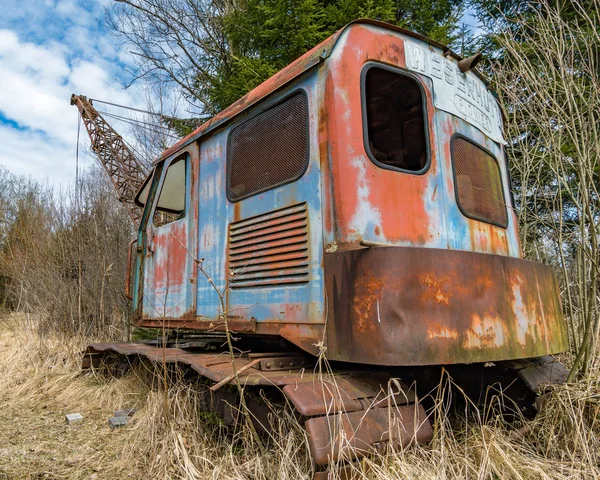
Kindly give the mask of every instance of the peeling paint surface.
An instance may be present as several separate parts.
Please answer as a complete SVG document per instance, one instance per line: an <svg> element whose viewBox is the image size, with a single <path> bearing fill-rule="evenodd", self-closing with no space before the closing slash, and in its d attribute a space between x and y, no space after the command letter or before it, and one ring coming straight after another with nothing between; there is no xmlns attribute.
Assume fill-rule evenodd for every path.
<svg viewBox="0 0 600 480"><path fill-rule="evenodd" d="M150 319L168 318L193 320L196 298L195 293L196 271L194 262L196 249L196 237L194 227L197 222L198 202L195 188L198 184L197 177L198 158L193 149L186 153L188 160L188 167L186 171L186 212L183 218L158 227L150 220L146 226L146 250L142 252L144 260L143 294L142 301L143 317ZM170 161L182 158L180 153L165 164L167 168ZM161 183L156 191L160 193ZM159 194L154 201L158 202ZM163 171L163 181L166 168Z"/></svg>
<svg viewBox="0 0 600 480"><path fill-rule="evenodd" d="M428 249L413 247L374 247L326 255L325 261L326 283L330 301L327 342L329 359L383 365L429 365L494 361L534 357L562 351L568 346L562 311L558 307L558 287L551 268L534 262L512 257L454 250ZM519 291L519 297L515 298L514 291Z"/></svg>

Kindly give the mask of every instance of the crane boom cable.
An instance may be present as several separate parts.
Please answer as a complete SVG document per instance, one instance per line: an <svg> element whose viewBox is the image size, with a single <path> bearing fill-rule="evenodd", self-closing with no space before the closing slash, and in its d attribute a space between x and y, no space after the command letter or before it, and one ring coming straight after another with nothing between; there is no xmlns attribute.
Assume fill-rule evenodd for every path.
<svg viewBox="0 0 600 480"><path fill-rule="evenodd" d="M160 135L164 135L178 141L181 138L179 137L158 131L152 130L148 127L135 123L124 117L117 116L107 112L97 111L107 117L115 119L131 125L135 127L138 127L153 133ZM122 138L123 141L132 152L139 158L144 158L145 164L151 164L154 159L144 152L141 152L124 138Z"/></svg>
<svg viewBox="0 0 600 480"><path fill-rule="evenodd" d="M95 102L113 106L130 110L150 115L156 116L167 119L180 120L180 118L149 111L123 105L97 99L89 98L89 100Z"/></svg>
<svg viewBox="0 0 600 480"><path fill-rule="evenodd" d="M163 129L171 132L173 130L168 127L165 127L161 125L157 125L135 119L132 119L114 114L104 111L97 111L107 117L122 121L141 128L145 128L146 130L153 131L156 133L163 134L172 138L179 140L179 137L170 133L159 132L159 131L155 129Z"/></svg>
<svg viewBox="0 0 600 480"><path fill-rule="evenodd" d="M75 189L75 195L76 195L75 199L77 206L77 211L79 211L79 199L80 195L79 190L79 157L80 137L81 121L81 117L78 113L77 133L76 152L76 166Z"/></svg>

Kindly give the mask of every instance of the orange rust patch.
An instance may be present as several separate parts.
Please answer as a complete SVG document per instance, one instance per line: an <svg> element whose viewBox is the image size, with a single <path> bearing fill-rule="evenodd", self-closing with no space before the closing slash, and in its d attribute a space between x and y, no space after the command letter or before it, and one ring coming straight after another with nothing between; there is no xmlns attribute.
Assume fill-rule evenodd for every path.
<svg viewBox="0 0 600 480"><path fill-rule="evenodd" d="M438 304L442 304L449 305L449 297L446 291L445 286L447 282L447 278L437 278L429 274L425 274L420 277L421 282L427 286L429 290L424 292L423 296L423 300L431 299L435 300Z"/></svg>
<svg viewBox="0 0 600 480"><path fill-rule="evenodd" d="M468 349L497 348L502 347L505 343L507 336L505 331L506 327L500 317L496 315L485 315L481 318L478 314L473 314L471 324L469 329L467 329L463 344L463 348Z"/></svg>
<svg viewBox="0 0 600 480"><path fill-rule="evenodd" d="M332 162L331 174L334 180L333 197L338 233L341 237L338 241L349 241L356 234L354 220L362 217L369 211L379 212L381 216L377 236L384 236L389 241L405 241L421 244L431 237L432 217L425 209L431 175L420 176L396 173L378 167L367 158L363 142L362 129L360 74L366 58L394 65L405 65L403 40L394 35L373 32L370 28L358 26L348 31L347 46L360 45L361 55L350 53L331 60L330 75L326 81L325 103L328 114L328 136ZM431 103L431 95L427 92L428 109ZM435 173L435 161L433 157L431 170ZM429 116L430 128L433 128L433 118ZM431 151L436 151L432 138ZM360 180L361 188L356 188Z"/></svg>
<svg viewBox="0 0 600 480"><path fill-rule="evenodd" d="M381 321L379 314L379 292L384 288L383 280L378 278L370 278L360 282L360 285L355 285L355 291L361 292L354 297L352 307L355 313L357 320L356 330L360 332L366 333L371 331L375 331L374 321Z"/></svg>
<svg viewBox="0 0 600 480"><path fill-rule="evenodd" d="M437 323L433 323L428 327L427 336L428 339L444 338L445 339L454 339L454 340L458 339L458 330L454 329L443 326Z"/></svg>

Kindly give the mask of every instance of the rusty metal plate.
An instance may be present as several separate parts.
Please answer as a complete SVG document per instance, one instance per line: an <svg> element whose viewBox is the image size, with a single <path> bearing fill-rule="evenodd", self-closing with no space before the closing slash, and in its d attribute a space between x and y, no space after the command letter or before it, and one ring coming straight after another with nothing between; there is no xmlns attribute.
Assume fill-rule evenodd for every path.
<svg viewBox="0 0 600 480"><path fill-rule="evenodd" d="M305 356L297 355L291 355L293 356L273 357L269 358L269 357L261 359L259 364L260 370L265 371L297 370L302 368L311 367L314 365L315 361Z"/></svg>
<svg viewBox="0 0 600 480"><path fill-rule="evenodd" d="M138 326L170 329L171 328L176 328L212 332L225 332L225 322L218 320L214 320L199 318L195 320L180 320L171 318L151 319L146 318L133 322ZM256 320L252 319L247 320L229 319L227 325L230 331L236 333L249 333L256 331Z"/></svg>
<svg viewBox="0 0 600 480"><path fill-rule="evenodd" d="M193 370L215 382L219 382L233 375L232 363L228 352L212 353L195 353L174 347L163 348L151 345L138 343L114 342L112 343L98 343L90 345L84 355L82 369L88 369L92 365L97 368L102 365L104 355L115 353L129 357L144 357L155 363L180 364L189 365ZM318 381L319 375L310 371L293 369L274 371L260 371L258 363L255 367L251 368L239 375L239 381L246 385L282 386L287 385L294 385L304 382L313 382ZM247 357L240 357L235 360L236 370L241 370L254 360ZM235 380L230 383L235 385Z"/></svg>
<svg viewBox="0 0 600 480"><path fill-rule="evenodd" d="M518 371L519 375L532 391L537 393L541 393L544 391L544 387L553 384L561 384L565 382L568 376L568 370L563 364L557 361L553 362L537 365L522 369Z"/></svg>
<svg viewBox="0 0 600 480"><path fill-rule="evenodd" d="M406 247L375 247L326 255L325 260L326 285L330 304L329 322L327 326L327 350L329 359L384 365L428 365L496 361L540 356L565 350L568 345L557 282L551 267L517 258L461 251Z"/></svg>
<svg viewBox="0 0 600 480"><path fill-rule="evenodd" d="M395 408L391 411L386 408L374 408L367 411L360 411L314 418L307 420L305 426L309 436L309 445L313 459L317 465L325 465L331 461L337 461L342 458L347 459L363 456L374 449L382 442L391 442L405 446L414 441L421 443L429 442L433 436L433 430L423 408L419 403Z"/></svg>
<svg viewBox="0 0 600 480"><path fill-rule="evenodd" d="M285 395L294 405L297 411L305 416L313 416L344 412L363 410L367 407L386 404L389 398L388 391L388 381L391 375L366 372L357 375L347 376L337 375L333 377L324 375L322 381L316 382L306 382L295 385L287 385L283 389ZM394 394L393 402L400 404L408 403L415 400L414 392L405 385L397 382L402 388L402 392Z"/></svg>

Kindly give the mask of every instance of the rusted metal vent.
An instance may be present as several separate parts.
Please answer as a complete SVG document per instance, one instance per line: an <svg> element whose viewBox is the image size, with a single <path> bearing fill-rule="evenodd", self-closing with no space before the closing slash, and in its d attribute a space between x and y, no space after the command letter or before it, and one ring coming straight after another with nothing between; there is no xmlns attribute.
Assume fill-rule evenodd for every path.
<svg viewBox="0 0 600 480"><path fill-rule="evenodd" d="M289 182L296 180L302 176L308 165L308 115L307 98L304 93L297 93L281 103L251 118L231 131L228 142L227 165L227 195L230 201L236 201Z"/></svg>
<svg viewBox="0 0 600 480"><path fill-rule="evenodd" d="M466 216L502 227L507 227L507 214L499 166L495 158L483 149L463 138L458 137L453 140L452 145L458 207Z"/></svg>
<svg viewBox="0 0 600 480"><path fill-rule="evenodd" d="M307 205L303 203L230 224L229 229L229 268L233 273L231 288L265 286L308 282L308 228Z"/></svg>

